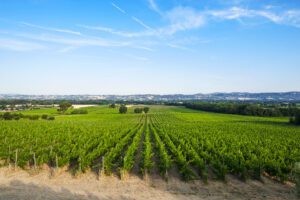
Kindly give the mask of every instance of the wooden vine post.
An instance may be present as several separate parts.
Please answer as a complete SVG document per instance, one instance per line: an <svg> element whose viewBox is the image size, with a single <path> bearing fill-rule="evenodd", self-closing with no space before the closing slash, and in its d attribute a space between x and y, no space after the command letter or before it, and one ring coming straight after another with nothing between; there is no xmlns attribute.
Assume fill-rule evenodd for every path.
<svg viewBox="0 0 300 200"><path fill-rule="evenodd" d="M18 149L16 149L15 152L15 169L17 169L18 157Z"/></svg>

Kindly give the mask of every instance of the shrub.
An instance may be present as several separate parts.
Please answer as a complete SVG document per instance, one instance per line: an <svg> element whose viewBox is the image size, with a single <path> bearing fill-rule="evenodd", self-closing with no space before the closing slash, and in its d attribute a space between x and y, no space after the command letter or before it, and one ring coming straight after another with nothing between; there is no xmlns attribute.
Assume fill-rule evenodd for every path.
<svg viewBox="0 0 300 200"><path fill-rule="evenodd" d="M121 105L119 109L119 113L123 114L127 113L127 109L126 105Z"/></svg>
<svg viewBox="0 0 300 200"><path fill-rule="evenodd" d="M13 119L13 115L11 113L7 112L5 112L2 117L3 117L4 120L12 120Z"/></svg>
<svg viewBox="0 0 300 200"><path fill-rule="evenodd" d="M29 118L31 120L37 120L41 117L38 115L30 115Z"/></svg>
<svg viewBox="0 0 300 200"><path fill-rule="evenodd" d="M143 110L145 113L148 113L150 109L149 107L144 107Z"/></svg>
<svg viewBox="0 0 300 200"><path fill-rule="evenodd" d="M66 101L62 102L59 104L59 109L56 111L64 113L72 106L72 104Z"/></svg>
<svg viewBox="0 0 300 200"><path fill-rule="evenodd" d="M109 108L116 108L116 104L114 103L113 103L109 105Z"/></svg>
<svg viewBox="0 0 300 200"><path fill-rule="evenodd" d="M300 111L298 111L295 115L295 116L290 118L290 123L297 125L300 125Z"/></svg>
<svg viewBox="0 0 300 200"><path fill-rule="evenodd" d="M293 122L297 125L300 125L300 112L298 112L295 116L295 121Z"/></svg>
<svg viewBox="0 0 300 200"><path fill-rule="evenodd" d="M19 115L15 115L17 116L14 116L14 120L20 120L21 117Z"/></svg>
<svg viewBox="0 0 300 200"><path fill-rule="evenodd" d="M41 118L45 120L49 119L48 118L48 115L44 114L43 114Z"/></svg>
<svg viewBox="0 0 300 200"><path fill-rule="evenodd" d="M88 114L88 111L86 110L80 109L76 109L72 111L71 114Z"/></svg>
<svg viewBox="0 0 300 200"><path fill-rule="evenodd" d="M50 116L49 115L48 120L55 120L55 117L54 116Z"/></svg>
<svg viewBox="0 0 300 200"><path fill-rule="evenodd" d="M134 113L142 113L143 111L143 109L141 108L135 108L134 111Z"/></svg>

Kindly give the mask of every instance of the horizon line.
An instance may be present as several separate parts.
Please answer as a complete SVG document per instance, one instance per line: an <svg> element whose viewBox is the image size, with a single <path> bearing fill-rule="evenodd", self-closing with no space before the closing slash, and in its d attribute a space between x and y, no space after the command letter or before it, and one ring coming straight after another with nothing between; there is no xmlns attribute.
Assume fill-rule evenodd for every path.
<svg viewBox="0 0 300 200"><path fill-rule="evenodd" d="M194 93L151 93L142 93L124 94L81 94L83 93L79 94L31 94L13 93L0 93L0 95L10 95L29 96L129 96L148 95L155 95L159 96L172 95L196 95L203 94L201 95L218 94L231 94L238 93L257 94L262 94L281 93L300 93L300 89L299 91L274 91L256 92L248 92L244 91L230 92L216 92L200 93L202 92Z"/></svg>

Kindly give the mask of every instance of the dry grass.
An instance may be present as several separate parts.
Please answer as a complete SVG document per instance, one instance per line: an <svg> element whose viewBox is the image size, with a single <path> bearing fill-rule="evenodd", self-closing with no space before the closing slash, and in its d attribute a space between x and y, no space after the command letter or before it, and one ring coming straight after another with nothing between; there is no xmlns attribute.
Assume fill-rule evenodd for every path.
<svg viewBox="0 0 300 200"><path fill-rule="evenodd" d="M212 200L219 199L268 199L272 200L277 199L288 199L290 200L297 199L294 192L294 185L282 184L267 178L263 178L263 182L250 180L245 183L229 175L227 183L210 180L208 184L205 184L201 181L184 182L175 177L170 176L167 182L158 177L149 176L144 180L138 177L129 175L123 180L114 176L98 176L94 173L90 172L74 177L64 169L60 169L54 172L49 169L45 168L36 173L31 173L21 170L9 170L8 168L0 168L0 200L16 200L20 199L25 200L64 200L68 199L77 200L127 199L208 199Z"/></svg>

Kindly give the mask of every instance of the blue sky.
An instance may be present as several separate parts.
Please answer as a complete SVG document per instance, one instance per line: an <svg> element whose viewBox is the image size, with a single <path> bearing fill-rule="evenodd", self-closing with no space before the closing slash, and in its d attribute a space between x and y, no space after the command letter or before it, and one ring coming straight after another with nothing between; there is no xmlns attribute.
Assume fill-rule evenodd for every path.
<svg viewBox="0 0 300 200"><path fill-rule="evenodd" d="M300 91L300 0L235 0L231 1L211 0L67 0L0 0L0 93L43 94L128 94L147 93L166 94L181 93L185 94L198 93L248 91L246 92Z"/></svg>

